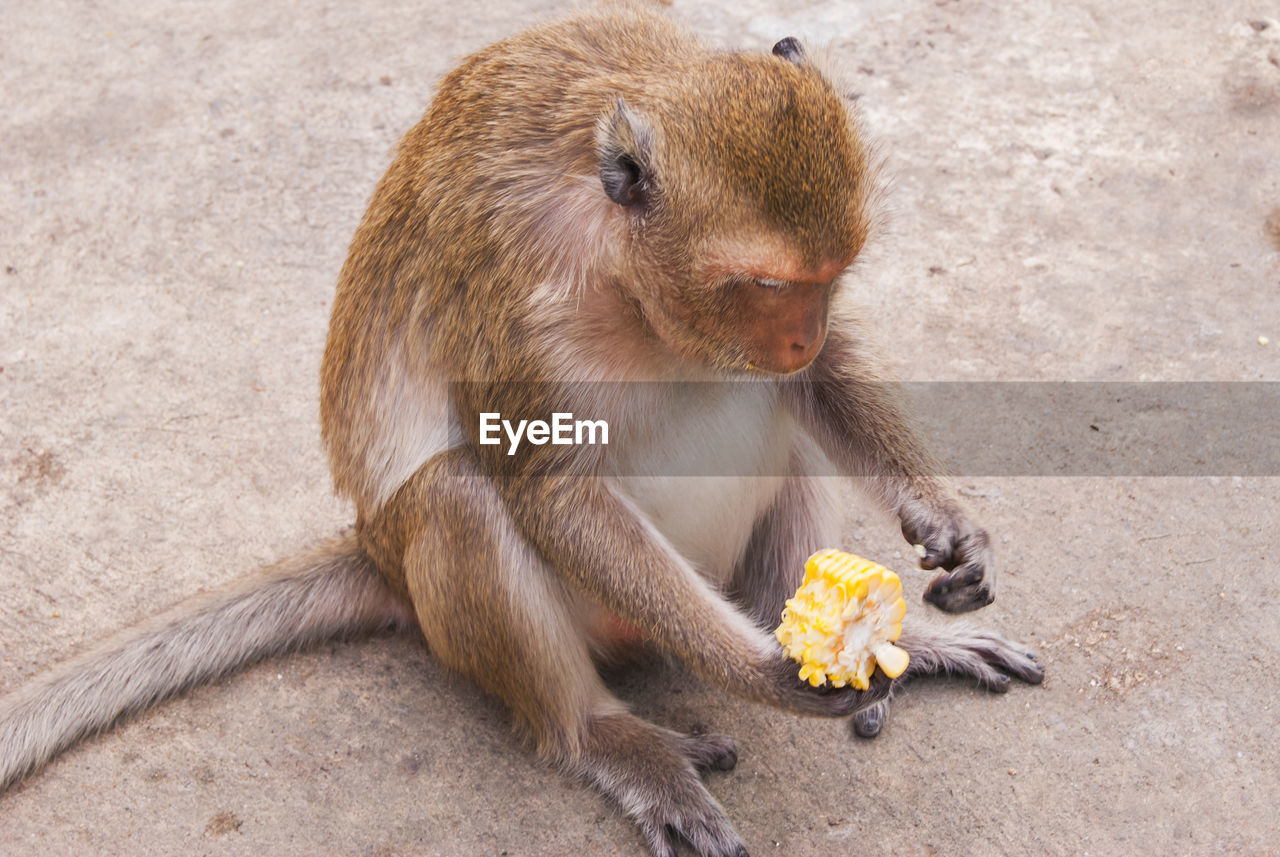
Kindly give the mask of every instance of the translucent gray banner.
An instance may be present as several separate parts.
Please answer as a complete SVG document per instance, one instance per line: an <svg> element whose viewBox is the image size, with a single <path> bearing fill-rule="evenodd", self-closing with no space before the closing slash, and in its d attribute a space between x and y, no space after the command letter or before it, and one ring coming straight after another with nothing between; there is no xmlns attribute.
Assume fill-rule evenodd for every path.
<svg viewBox="0 0 1280 857"><path fill-rule="evenodd" d="M981 476L1280 476L1280 383L1254 382L1062 382L992 382L988 383L910 384L902 386L922 429L935 451L957 475Z"/></svg>
<svg viewBox="0 0 1280 857"><path fill-rule="evenodd" d="M1280 476L1280 382L965 382L894 384L921 435L951 475L966 476ZM788 462L776 461L762 474L755 456L731 454L744 443L743 425L702 420L700 437L670 438L694 449L662 472L636 443L653 443L651 431L669 415L672 427L700 424L688 415L703 407L728 419L768 407L763 382L663 384L557 384L506 382L453 385L454 402L464 402L452 442L478 444L482 429L488 442L513 455L536 454L537 447L561 441L601 443L599 425L575 431L576 422L608 420L609 415L582 409L590 402L644 401L642 428L612 422L601 453L621 475L731 476L788 474ZM537 402L536 413L502 413L503 404ZM841 475L838 467L831 465L805 475ZM556 427L555 413L572 414ZM512 444L512 432L519 431L519 443Z"/></svg>

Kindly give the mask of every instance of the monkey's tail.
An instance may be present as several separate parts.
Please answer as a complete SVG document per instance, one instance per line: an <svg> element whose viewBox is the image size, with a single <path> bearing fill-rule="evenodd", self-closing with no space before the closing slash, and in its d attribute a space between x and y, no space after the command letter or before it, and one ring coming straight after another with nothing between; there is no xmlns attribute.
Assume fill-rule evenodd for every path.
<svg viewBox="0 0 1280 857"><path fill-rule="evenodd" d="M19 690L0 699L0 792L79 740L109 726L119 718L200 683L205 682L267 656L338 637L411 626L412 607L390 589L353 537L330 540L312 551L284 561L228 589L193 598L58 667Z"/></svg>

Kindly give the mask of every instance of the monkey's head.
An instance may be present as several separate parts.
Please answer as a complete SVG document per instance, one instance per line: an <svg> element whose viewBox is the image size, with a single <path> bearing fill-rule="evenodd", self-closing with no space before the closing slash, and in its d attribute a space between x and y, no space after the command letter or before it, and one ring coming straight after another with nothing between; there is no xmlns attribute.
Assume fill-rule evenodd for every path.
<svg viewBox="0 0 1280 857"><path fill-rule="evenodd" d="M793 38L775 45L774 55L704 54L685 68L673 69L626 101L619 99L597 131L600 176L606 195L619 206L628 228L629 289L656 334L676 352L723 368L785 374L802 370L818 355L825 340L828 312L838 276L852 263L867 237L870 176L865 152L848 102L803 55Z"/></svg>

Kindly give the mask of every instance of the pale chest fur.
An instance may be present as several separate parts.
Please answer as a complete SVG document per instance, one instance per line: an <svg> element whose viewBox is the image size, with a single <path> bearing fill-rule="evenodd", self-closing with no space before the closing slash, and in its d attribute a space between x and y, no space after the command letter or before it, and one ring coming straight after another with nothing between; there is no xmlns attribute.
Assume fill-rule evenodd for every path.
<svg viewBox="0 0 1280 857"><path fill-rule="evenodd" d="M606 469L620 493L632 501L650 522L701 575L720 584L727 583L750 538L755 522L764 514L780 490L797 429L788 414L778 405L776 388L769 384L712 383L656 387L648 391L642 406L657 419L642 419L620 424L615 447L611 448Z"/></svg>

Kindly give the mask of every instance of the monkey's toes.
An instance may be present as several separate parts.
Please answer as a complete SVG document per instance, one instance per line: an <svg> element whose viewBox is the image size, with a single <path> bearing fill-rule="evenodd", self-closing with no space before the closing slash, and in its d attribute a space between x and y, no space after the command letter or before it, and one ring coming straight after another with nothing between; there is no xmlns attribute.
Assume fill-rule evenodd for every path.
<svg viewBox="0 0 1280 857"><path fill-rule="evenodd" d="M655 857L676 857L678 839L684 839L699 857L749 857L745 847L715 801L705 793L690 801L681 801L673 795L667 796L636 819Z"/></svg>
<svg viewBox="0 0 1280 857"><path fill-rule="evenodd" d="M1002 673L996 673L980 678L980 682L983 688L989 692L1000 694L1007 693L1011 685L1011 680L1009 676Z"/></svg>
<svg viewBox="0 0 1280 857"><path fill-rule="evenodd" d="M682 737L680 749L682 753L701 774L711 770L730 771L736 766L738 758L736 743L731 736L720 734L702 734L697 731L693 734Z"/></svg>
<svg viewBox="0 0 1280 857"><path fill-rule="evenodd" d="M1007 665L1008 669L1019 679L1030 684L1041 684L1044 678L1045 666L1039 662L1034 653L1025 652L1023 660L1014 660Z"/></svg>
<svg viewBox="0 0 1280 857"><path fill-rule="evenodd" d="M993 671L993 676L979 678L984 686L995 692L1003 692L1007 690L1013 677L1030 684L1040 684L1044 677L1044 667L1036 658L1034 654L999 637L991 636L977 650L980 656Z"/></svg>

